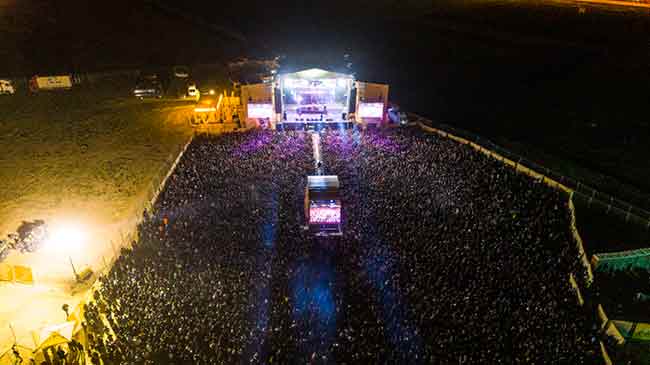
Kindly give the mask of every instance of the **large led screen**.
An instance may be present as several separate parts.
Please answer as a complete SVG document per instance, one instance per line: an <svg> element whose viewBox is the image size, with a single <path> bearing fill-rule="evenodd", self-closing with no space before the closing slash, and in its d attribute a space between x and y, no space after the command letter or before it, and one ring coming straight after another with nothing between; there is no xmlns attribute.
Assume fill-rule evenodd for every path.
<svg viewBox="0 0 650 365"><path fill-rule="evenodd" d="M248 118L272 118L273 114L273 104L248 103Z"/></svg>
<svg viewBox="0 0 650 365"><path fill-rule="evenodd" d="M339 204L311 204L310 209L309 216L309 220L310 224L340 224L341 220L341 208Z"/></svg>
<svg viewBox="0 0 650 365"><path fill-rule="evenodd" d="M359 116L363 118L382 118L384 110L384 103L359 103Z"/></svg>

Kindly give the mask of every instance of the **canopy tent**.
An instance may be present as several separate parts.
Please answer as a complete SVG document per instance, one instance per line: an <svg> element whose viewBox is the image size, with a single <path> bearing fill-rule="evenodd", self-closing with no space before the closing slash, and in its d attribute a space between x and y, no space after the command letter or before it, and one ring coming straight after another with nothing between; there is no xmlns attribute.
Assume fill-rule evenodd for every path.
<svg viewBox="0 0 650 365"><path fill-rule="evenodd" d="M38 332L36 331L32 332L32 334L36 348L35 352L45 349L49 347L70 342L73 337L73 331L75 327L75 321L69 321L60 324L43 327Z"/></svg>
<svg viewBox="0 0 650 365"><path fill-rule="evenodd" d="M595 270L600 272L612 270L617 271L640 268L650 270L650 249L639 249L637 250L625 251L612 253L596 254L592 256L592 266Z"/></svg>
<svg viewBox="0 0 650 365"><path fill-rule="evenodd" d="M648 323L617 320L612 320L613 325L623 338L627 340L632 340L638 342L646 343L650 343L650 324Z"/></svg>
<svg viewBox="0 0 650 365"><path fill-rule="evenodd" d="M315 191L315 192L332 193L338 193L340 186L339 180L337 175L315 175L313 176L308 176L308 187L310 192Z"/></svg>

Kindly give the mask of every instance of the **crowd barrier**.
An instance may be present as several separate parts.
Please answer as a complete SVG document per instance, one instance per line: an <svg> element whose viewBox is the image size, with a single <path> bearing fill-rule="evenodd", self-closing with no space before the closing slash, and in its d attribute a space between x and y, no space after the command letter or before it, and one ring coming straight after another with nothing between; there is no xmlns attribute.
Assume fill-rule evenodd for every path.
<svg viewBox="0 0 650 365"><path fill-rule="evenodd" d="M568 199L567 207L570 213L570 228L584 273L570 273L569 282L574 291L578 305L583 306L585 302L582 292L591 286L593 279L593 271L585 250L583 241L578 231L576 220L575 207L573 201L576 191L572 188L566 185L566 179L557 180L521 163L523 159L511 153L507 157L502 154L503 148L498 152L494 151L491 146L486 147L478 143L456 135L442 129L431 126L432 122L418 116L417 124L421 130L430 133L434 133L466 145L511 167L518 171L542 182L548 186L566 194ZM597 314L600 322L601 333L610 338L616 343L621 344L623 338L612 323L607 318L602 306L598 305ZM599 341L603 364L612 364L611 359L603 342ZM538 171L550 171L543 168ZM585 276L584 280L580 280Z"/></svg>
<svg viewBox="0 0 650 365"><path fill-rule="evenodd" d="M141 211L152 211L159 196L163 190L169 178L177 166L182 157L193 140L193 135L180 149L175 159L169 158L171 162L169 166L160 168L162 173L157 174L152 181L148 195L150 197L143 205ZM133 243L138 242L138 234L137 230L143 219L143 215L138 214L135 218L135 222L127 232L120 232L121 241L117 243L111 242L114 254L109 260L109 262L104 261L103 269L97 274L103 275L107 275L113 265L120 255L120 250L116 248L132 247ZM85 322L84 305L94 302L93 293L100 288L101 283L97 279L85 294L83 300L81 300L70 315L68 319L75 322L75 333L81 332L83 328L80 323ZM78 339L87 349L87 343L85 340L85 333ZM107 323L106 324L107 328L110 328Z"/></svg>
<svg viewBox="0 0 650 365"><path fill-rule="evenodd" d="M584 249L584 244L582 239L577 228L575 208L573 201L574 193L573 191L569 193L568 208L570 212L570 228L573 238L576 243L576 247L578 251L578 254L583 266L586 270L587 274L587 285L590 286L593 281L593 273L591 264L586 252Z"/></svg>

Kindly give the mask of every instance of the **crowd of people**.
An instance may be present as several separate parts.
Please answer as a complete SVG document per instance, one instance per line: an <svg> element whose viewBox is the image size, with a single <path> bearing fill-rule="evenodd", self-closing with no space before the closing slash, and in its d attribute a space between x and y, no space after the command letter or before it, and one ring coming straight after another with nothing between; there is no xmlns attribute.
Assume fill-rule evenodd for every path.
<svg viewBox="0 0 650 365"><path fill-rule="evenodd" d="M469 364L521 363L590 364L597 354L596 330L577 304L568 276L581 270L570 229L565 196L459 143L406 129L387 131L362 131L352 129L321 132L324 173L338 175L341 183L343 236L319 237L305 229L304 191L308 175L315 174L310 133L257 131L219 136L198 136L193 140L159 197L153 214L146 212L133 248L124 250L85 310L91 359L94 364L348 363Z"/></svg>

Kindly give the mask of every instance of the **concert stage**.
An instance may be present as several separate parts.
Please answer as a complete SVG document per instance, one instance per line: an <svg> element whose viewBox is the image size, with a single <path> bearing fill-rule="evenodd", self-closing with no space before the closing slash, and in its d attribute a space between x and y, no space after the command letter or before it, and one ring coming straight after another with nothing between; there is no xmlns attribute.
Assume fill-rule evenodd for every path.
<svg viewBox="0 0 650 365"><path fill-rule="evenodd" d="M340 128L356 123L379 125L387 121L387 113L388 85L355 81L354 76L320 69L309 69L301 72L279 74L269 83L242 86L242 97L244 116L247 127L253 127L287 129L297 129Z"/></svg>

